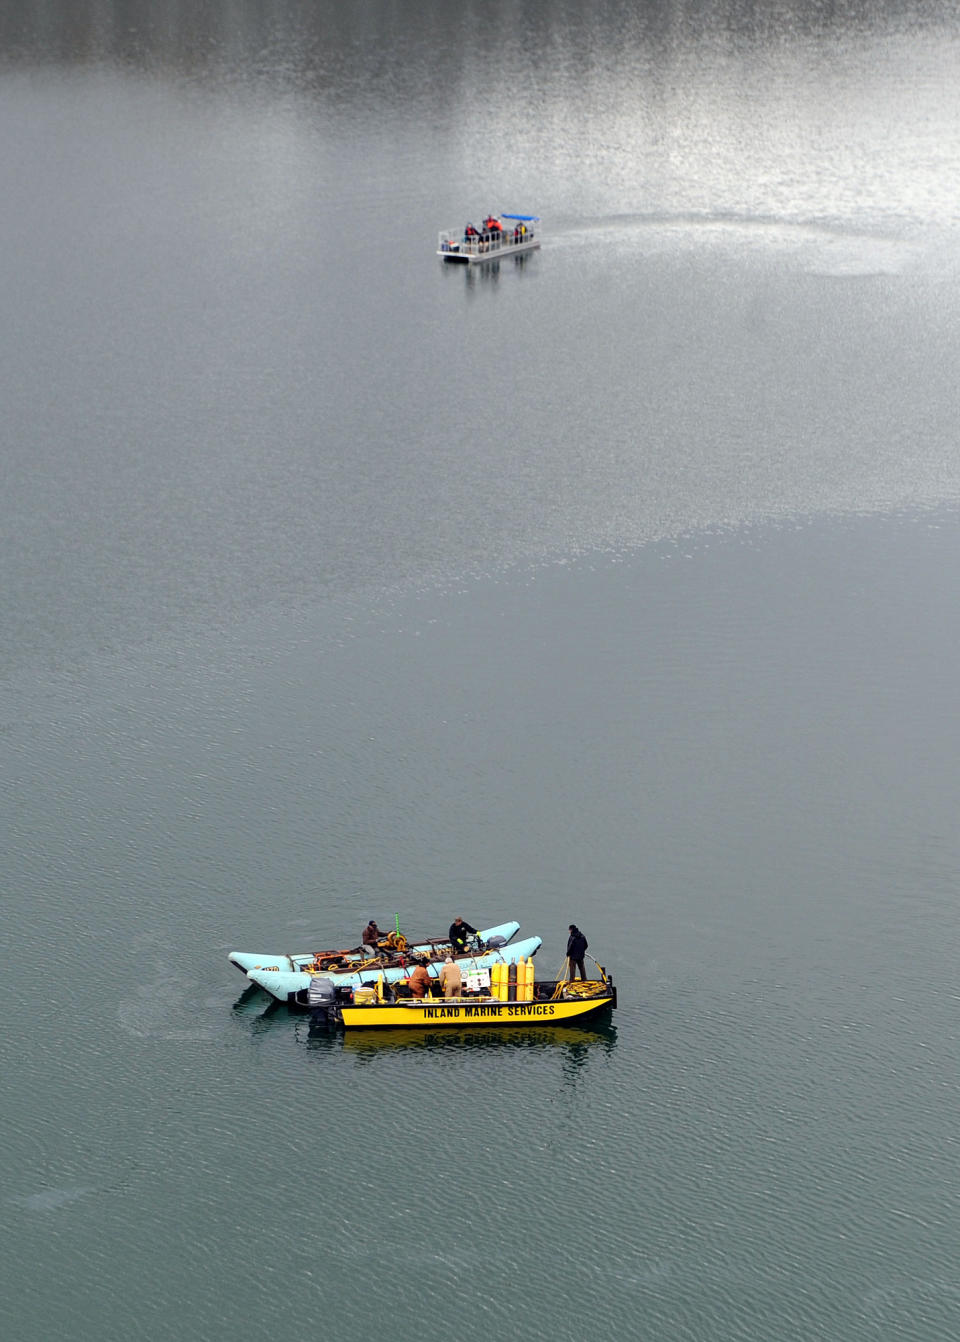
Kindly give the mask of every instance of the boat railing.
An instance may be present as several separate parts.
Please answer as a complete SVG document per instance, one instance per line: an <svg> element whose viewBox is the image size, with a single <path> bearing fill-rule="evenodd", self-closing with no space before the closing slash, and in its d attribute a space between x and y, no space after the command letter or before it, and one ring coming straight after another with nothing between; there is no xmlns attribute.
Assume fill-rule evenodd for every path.
<svg viewBox="0 0 960 1342"><path fill-rule="evenodd" d="M531 243L535 237L534 229L525 225L523 227L505 228L482 233L470 234L464 231L443 230L439 232L438 252L471 256L488 256L493 257L506 254Z"/></svg>

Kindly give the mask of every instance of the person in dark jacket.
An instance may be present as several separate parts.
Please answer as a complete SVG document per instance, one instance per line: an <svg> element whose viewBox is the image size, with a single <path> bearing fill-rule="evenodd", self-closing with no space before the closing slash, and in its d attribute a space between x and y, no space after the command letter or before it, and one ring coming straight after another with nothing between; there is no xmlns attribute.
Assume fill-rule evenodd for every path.
<svg viewBox="0 0 960 1342"><path fill-rule="evenodd" d="M586 980L587 976L584 967L584 957L589 945L585 935L572 923L569 927L569 934L566 952L569 970L569 977L572 981L575 977L578 969L581 980Z"/></svg>
<svg viewBox="0 0 960 1342"><path fill-rule="evenodd" d="M456 916L449 929L449 938L455 954L464 952L467 947L468 935L476 935L476 929L464 921L460 916Z"/></svg>

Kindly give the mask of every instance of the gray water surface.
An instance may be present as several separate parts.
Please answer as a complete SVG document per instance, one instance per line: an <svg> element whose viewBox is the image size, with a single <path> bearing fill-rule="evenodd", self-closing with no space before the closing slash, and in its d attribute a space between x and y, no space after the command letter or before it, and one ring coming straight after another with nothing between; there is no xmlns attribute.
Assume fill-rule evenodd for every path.
<svg viewBox="0 0 960 1342"><path fill-rule="evenodd" d="M956 1216L957 988L958 351L960 32L952 5L604 5L210 4L197 13L130 3L13 4L0 17L0 386L4 408L0 510L0 810L7 931L3 1300L19 1339L181 1339L456 1326L462 1334L722 1339L938 1339L959 1335ZM571 920L619 981L620 1009L600 1030L386 1039L328 1037L243 984L227 950L296 951L353 938L371 915L431 933L457 912L479 925L513 917L544 938L539 974L557 969ZM464 273L434 257L436 233L494 209L541 213L544 248L524 261Z"/></svg>

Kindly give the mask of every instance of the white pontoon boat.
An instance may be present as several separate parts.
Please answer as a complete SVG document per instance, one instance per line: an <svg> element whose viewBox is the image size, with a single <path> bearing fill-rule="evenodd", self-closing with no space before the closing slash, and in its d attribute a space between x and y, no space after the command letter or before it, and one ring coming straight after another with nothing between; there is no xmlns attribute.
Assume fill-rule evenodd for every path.
<svg viewBox="0 0 960 1342"><path fill-rule="evenodd" d="M462 231L441 231L439 235L438 255L446 262L468 264L487 262L540 248L540 217L531 215L501 214L487 216L480 225L468 223Z"/></svg>

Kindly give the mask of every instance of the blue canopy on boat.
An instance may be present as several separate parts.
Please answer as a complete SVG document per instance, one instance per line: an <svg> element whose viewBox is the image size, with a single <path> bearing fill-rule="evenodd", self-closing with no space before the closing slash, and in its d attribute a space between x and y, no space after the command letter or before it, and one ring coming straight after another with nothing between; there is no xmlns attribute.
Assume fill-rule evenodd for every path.
<svg viewBox="0 0 960 1342"><path fill-rule="evenodd" d="M522 222L539 222L539 216L515 214L501 214L500 218L514 220Z"/></svg>

